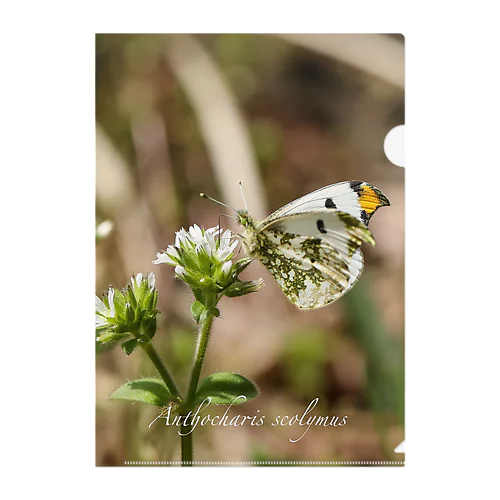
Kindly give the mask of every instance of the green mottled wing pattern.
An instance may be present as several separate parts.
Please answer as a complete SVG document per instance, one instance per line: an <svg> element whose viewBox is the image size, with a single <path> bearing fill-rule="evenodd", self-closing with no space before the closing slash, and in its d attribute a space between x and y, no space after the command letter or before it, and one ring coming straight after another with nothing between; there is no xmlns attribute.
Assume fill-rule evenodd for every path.
<svg viewBox="0 0 500 500"><path fill-rule="evenodd" d="M363 270L363 258L360 249L362 242L375 244L370 232L363 223L347 213L339 211L316 210L305 213L291 215L275 219L270 223L259 228L254 235L254 253L269 270L289 300L302 309L312 309L324 306L336 300L352 288Z"/></svg>

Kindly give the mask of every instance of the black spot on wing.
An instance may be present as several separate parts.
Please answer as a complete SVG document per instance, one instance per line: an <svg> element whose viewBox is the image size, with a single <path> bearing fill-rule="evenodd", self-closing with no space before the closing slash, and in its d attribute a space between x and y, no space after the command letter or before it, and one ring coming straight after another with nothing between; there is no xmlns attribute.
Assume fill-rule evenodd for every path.
<svg viewBox="0 0 500 500"><path fill-rule="evenodd" d="M337 207L335 203L334 203L332 198L327 198L325 202L325 207L329 209L336 209Z"/></svg>
<svg viewBox="0 0 500 500"><path fill-rule="evenodd" d="M324 221L322 220L317 220L317 226L318 230L322 233L326 233L327 231L325 229L324 225Z"/></svg>

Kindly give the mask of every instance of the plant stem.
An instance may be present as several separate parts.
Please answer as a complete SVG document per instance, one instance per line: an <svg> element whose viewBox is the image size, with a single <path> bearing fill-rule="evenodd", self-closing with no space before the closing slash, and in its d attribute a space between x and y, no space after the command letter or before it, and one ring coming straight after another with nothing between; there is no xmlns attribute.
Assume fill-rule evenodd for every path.
<svg viewBox="0 0 500 500"><path fill-rule="evenodd" d="M186 400L188 404L192 402L196 394L203 363L207 348L210 335L210 331L214 316L209 314L200 324L199 328L199 332L195 356L195 359L192 371Z"/></svg>
<svg viewBox="0 0 500 500"><path fill-rule="evenodd" d="M187 426L182 426L182 432L188 435L181 435L181 454L182 466L192 466L193 454L192 428L192 423Z"/></svg>
<svg viewBox="0 0 500 500"><path fill-rule="evenodd" d="M188 404L191 404L195 397L202 369L203 363L207 348L212 324L214 316L209 314L201 322L199 326L199 331L194 362L191 375L188 392L186 400ZM181 436L181 450L183 466L192 466L193 454L193 449L192 432L184 436ZM185 434L191 430L191 426L186 426L183 432Z"/></svg>
<svg viewBox="0 0 500 500"><path fill-rule="evenodd" d="M179 398L182 398L180 392L176 385L174 380L151 342L149 342L140 344L152 361L168 388L171 394ZM193 454L192 449L192 435L190 433L184 436L181 436L181 452L182 462L190 462L182 465L191 466L192 458ZM189 424L185 429L184 433L188 433L191 429L191 424Z"/></svg>
<svg viewBox="0 0 500 500"><path fill-rule="evenodd" d="M140 344L145 351L148 355L158 371L167 386L169 390L172 395L178 397L182 397L177 387L173 378L165 365L151 342L146 342Z"/></svg>

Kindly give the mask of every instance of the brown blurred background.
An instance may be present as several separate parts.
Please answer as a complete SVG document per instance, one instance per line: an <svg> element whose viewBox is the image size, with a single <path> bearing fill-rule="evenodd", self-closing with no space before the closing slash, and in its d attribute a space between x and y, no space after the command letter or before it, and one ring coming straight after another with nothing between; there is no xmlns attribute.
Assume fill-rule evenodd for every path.
<svg viewBox="0 0 500 500"><path fill-rule="evenodd" d="M365 270L355 288L335 304L313 311L301 312L287 300L263 265L254 261L245 273L246 279L264 278L266 285L260 292L238 299L223 299L219 305L221 316L214 325L202 376L215 371L237 371L255 382L262 392L257 399L231 410L231 414L254 415L258 409L268 417L263 427L199 427L194 434L194 460L216 461L315 460L402 460L393 450L404 438L404 169L392 165L385 156L382 142L391 128L404 123L404 38L399 35L96 35L96 83L97 155L96 222L111 220L115 229L96 246L96 293L100 296L109 284L124 287L132 273L154 271L158 278L160 319L155 344L182 389L186 389L193 356L195 329L189 313L191 298L188 286L174 279L171 266L153 266L156 253L173 242L175 230L197 223L206 227L216 226L224 208L198 197L203 191L238 208L243 208L237 182L241 178L250 211L260 219L282 205L317 188L345 180L363 180L374 184L391 200L392 206L379 210L370 223L377 247L364 246ZM124 461L180 459L180 438L160 421L148 429L157 409L108 399L109 394L125 381L158 374L141 350L127 356L118 348L96 352L96 465L123 465ZM315 396L321 401L312 414L348 416L348 424L341 428L312 427L298 443L291 443L305 428L270 426L276 415L300 415ZM224 408L211 408L209 414L223 414Z"/></svg>

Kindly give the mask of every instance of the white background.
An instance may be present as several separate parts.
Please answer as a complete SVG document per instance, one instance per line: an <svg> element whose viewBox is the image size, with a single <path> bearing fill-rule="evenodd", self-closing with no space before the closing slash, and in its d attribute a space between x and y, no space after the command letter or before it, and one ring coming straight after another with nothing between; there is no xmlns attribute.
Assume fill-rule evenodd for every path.
<svg viewBox="0 0 500 500"><path fill-rule="evenodd" d="M199 498L239 496L246 493L255 498L313 497L352 498L450 497L456 493L481 498L498 488L498 442L499 274L497 236L499 206L498 141L499 85L497 19L490 2L371 2L273 2L267 1L233 2L12 2L2 7L1 147L2 261L2 456L3 488L10 488L8 498L25 498L47 494L52 498L170 498L190 494ZM210 468L206 469L154 468L94 468L94 355L93 334L94 280L94 121L94 32L346 32L403 33L406 38L406 186L407 190L406 369L406 468ZM69 270L81 276L77 285L64 278Z"/></svg>

